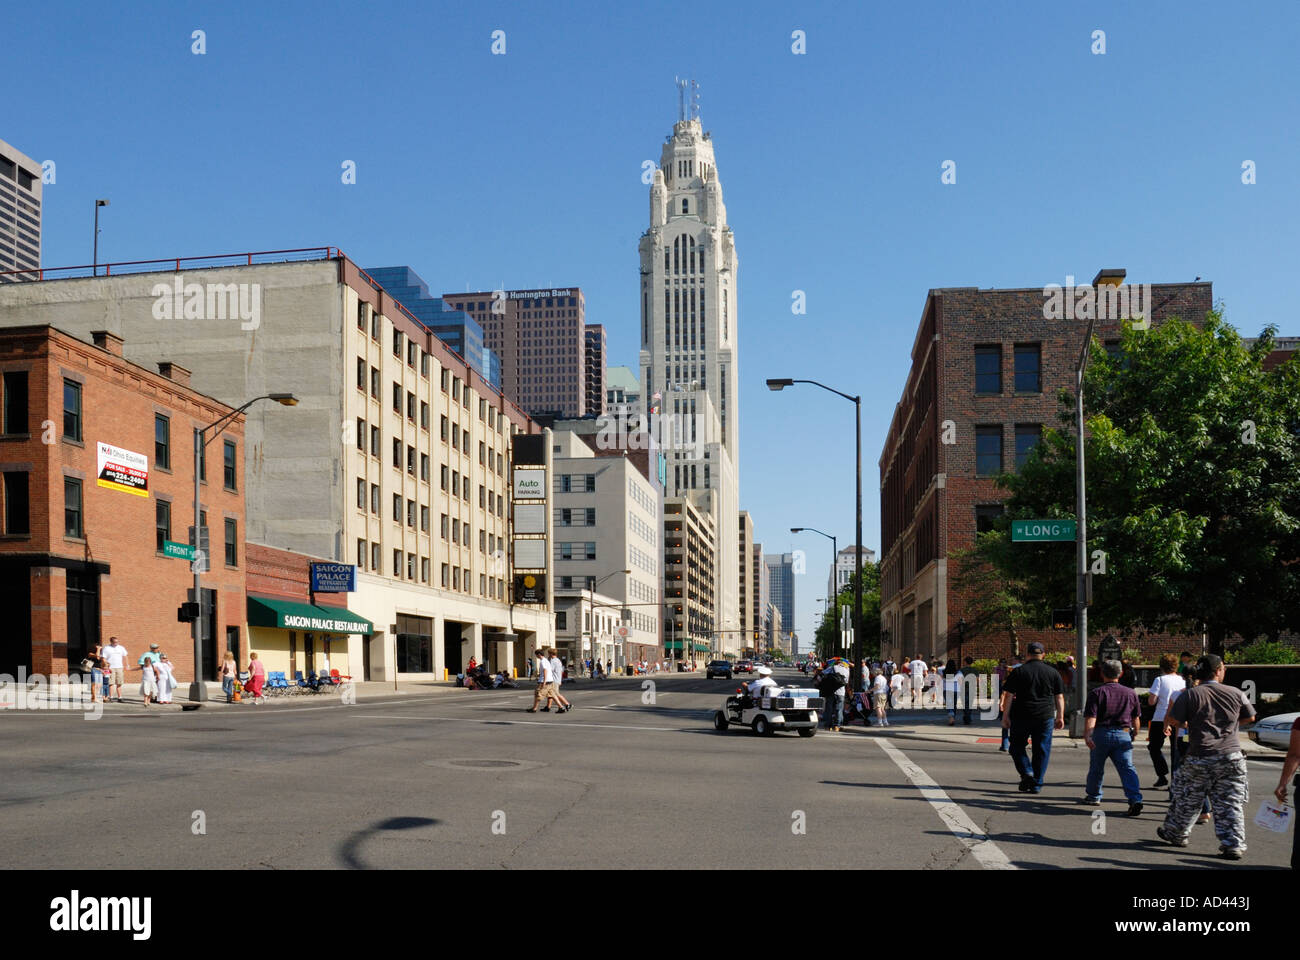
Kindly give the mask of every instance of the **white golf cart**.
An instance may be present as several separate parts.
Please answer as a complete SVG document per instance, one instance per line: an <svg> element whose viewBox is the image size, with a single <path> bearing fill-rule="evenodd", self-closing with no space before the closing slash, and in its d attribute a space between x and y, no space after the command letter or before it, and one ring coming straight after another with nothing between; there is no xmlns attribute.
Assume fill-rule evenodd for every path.
<svg viewBox="0 0 1300 960"><path fill-rule="evenodd" d="M824 707L824 701L816 689L789 687L769 687L766 692L770 694L755 699L743 688L725 699L722 709L715 711L713 719L715 731L724 732L733 724L750 727L756 735L765 736L779 730L797 730L800 736L807 738L815 735L818 722L818 712Z"/></svg>

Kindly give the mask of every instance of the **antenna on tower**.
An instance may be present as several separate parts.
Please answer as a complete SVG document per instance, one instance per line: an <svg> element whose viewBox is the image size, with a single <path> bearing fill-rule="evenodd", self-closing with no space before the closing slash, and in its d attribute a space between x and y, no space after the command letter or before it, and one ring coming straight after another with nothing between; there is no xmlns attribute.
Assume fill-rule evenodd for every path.
<svg viewBox="0 0 1300 960"><path fill-rule="evenodd" d="M686 91L689 81L675 76L675 84L678 89L678 96L679 104L678 119L680 123L687 119L686 108Z"/></svg>
<svg viewBox="0 0 1300 960"><path fill-rule="evenodd" d="M700 116L699 91L699 84L692 78L691 83L692 93L691 91L690 119L698 121Z"/></svg>

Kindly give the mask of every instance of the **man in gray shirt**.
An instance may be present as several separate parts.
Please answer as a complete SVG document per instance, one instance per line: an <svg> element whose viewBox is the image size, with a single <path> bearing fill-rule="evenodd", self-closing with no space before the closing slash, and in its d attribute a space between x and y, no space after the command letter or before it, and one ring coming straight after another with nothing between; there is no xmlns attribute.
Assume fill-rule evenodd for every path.
<svg viewBox="0 0 1300 960"><path fill-rule="evenodd" d="M1198 684L1183 691L1170 705L1164 724L1176 730L1187 727L1190 742L1186 755L1175 772L1167 815L1156 835L1174 846L1187 847L1191 828L1208 794L1222 858L1241 861L1246 851L1244 808L1248 798L1247 764L1237 736L1241 725L1254 721L1255 711L1240 689L1223 685L1226 666L1220 657L1206 654L1197 661L1195 674Z"/></svg>

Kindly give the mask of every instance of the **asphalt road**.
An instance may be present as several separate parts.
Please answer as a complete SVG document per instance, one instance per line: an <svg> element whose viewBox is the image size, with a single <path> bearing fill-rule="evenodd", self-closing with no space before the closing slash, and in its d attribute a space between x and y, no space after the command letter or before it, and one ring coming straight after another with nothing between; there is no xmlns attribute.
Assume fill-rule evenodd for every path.
<svg viewBox="0 0 1300 960"><path fill-rule="evenodd" d="M1171 849L1153 837L1168 801L1165 791L1149 791L1146 813L1130 821L1113 771L1107 776L1104 822L1079 805L1088 752L1069 748L1054 751L1046 791L1031 798L1017 793L1010 761L992 744L960 744L888 737L885 732L759 738L740 728L717 734L709 724L712 710L735 683L663 674L656 679L655 703L644 703L640 680L579 681L565 687L577 709L565 715L523 713L532 693L451 690L347 705L299 697L284 705L215 707L187 713L132 710L89 722L74 713L0 711L0 844L8 868L473 868L741 868L760 861L782 866L935 869L1199 868L1284 867L1289 863L1291 837L1266 833L1249 822L1279 775L1277 762L1252 761L1248 822L1249 853L1242 865L1221 862L1210 826L1196 827L1189 848ZM1154 778L1143 750L1139 764L1145 788ZM110 824L89 837L87 823Z"/></svg>

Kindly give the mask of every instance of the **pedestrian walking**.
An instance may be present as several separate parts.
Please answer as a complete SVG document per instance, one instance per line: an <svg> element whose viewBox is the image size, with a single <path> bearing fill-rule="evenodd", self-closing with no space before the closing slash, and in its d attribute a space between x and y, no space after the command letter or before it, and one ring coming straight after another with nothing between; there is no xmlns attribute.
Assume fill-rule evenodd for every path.
<svg viewBox="0 0 1300 960"><path fill-rule="evenodd" d="M911 677L912 693L912 702L914 706L919 703L924 706L924 690L925 678L930 669L919 653L906 665Z"/></svg>
<svg viewBox="0 0 1300 960"><path fill-rule="evenodd" d="M157 675L154 664L158 657L157 651L158 645L152 644L149 651L142 655L138 661L138 666L141 672L141 683L140 690L143 701L145 707L157 699L158 691Z"/></svg>
<svg viewBox="0 0 1300 960"><path fill-rule="evenodd" d="M902 707L904 692L904 688L908 682L907 674L901 671L895 673L889 678L890 696L890 708L894 710L901 709Z"/></svg>
<svg viewBox="0 0 1300 960"><path fill-rule="evenodd" d="M976 669L973 664L973 658L966 657L961 671L962 679L963 725L970 725L972 721L972 710L977 700L979 680Z"/></svg>
<svg viewBox="0 0 1300 960"><path fill-rule="evenodd" d="M874 674L871 689L878 726L889 726L886 708L889 696L889 683L882 670L877 669Z"/></svg>
<svg viewBox="0 0 1300 960"><path fill-rule="evenodd" d="M1163 750L1166 739L1165 720L1171 699L1186 688L1185 680L1176 672L1178 661L1172 654L1163 654L1159 662L1161 673L1153 682L1148 692L1148 702L1154 709L1148 733L1148 749L1157 777L1153 789L1167 788L1170 765L1165 759ZM1176 765L1178 758L1172 755L1177 746L1177 740L1171 740L1171 757Z"/></svg>
<svg viewBox="0 0 1300 960"><path fill-rule="evenodd" d="M1194 658L1190 651L1184 650L1179 654L1179 661L1178 674L1183 678L1186 685L1190 685L1196 674Z"/></svg>
<svg viewBox="0 0 1300 960"><path fill-rule="evenodd" d="M1221 856L1230 860L1242 860L1247 850L1244 823L1244 808L1249 796L1246 760L1238 738L1239 728L1253 721L1256 713L1241 690L1222 684L1227 669L1219 656L1207 654L1197 660L1196 677L1201 683L1184 691L1170 706L1165 725L1188 730L1189 748L1174 774L1169 809L1157 835L1171 845L1183 847L1188 845L1191 827L1207 796L1210 802Z"/></svg>
<svg viewBox="0 0 1300 960"><path fill-rule="evenodd" d="M102 653L102 645L96 644L93 649L89 652L88 657L92 664L91 673L91 703L96 702L100 695L106 703L108 696L108 685L107 664Z"/></svg>
<svg viewBox="0 0 1300 960"><path fill-rule="evenodd" d="M127 648L119 642L117 636L111 636L108 645L101 650L107 663L114 698L117 702L121 702L122 689L124 685L124 667L127 654Z"/></svg>
<svg viewBox="0 0 1300 960"><path fill-rule="evenodd" d="M558 713L566 713L571 709L571 705L561 693L561 688L564 676L564 666L557 654L556 648L551 647L548 651L549 660L552 671L552 679L554 686L554 697L559 707Z"/></svg>
<svg viewBox="0 0 1300 960"><path fill-rule="evenodd" d="M1290 735L1288 751L1284 761L1279 782L1274 794L1282 805L1288 804L1287 780L1294 777L1293 784L1300 792L1300 776L1297 776L1297 770L1300 766L1300 716L1293 723ZM1291 866L1293 870L1300 868L1300 827L1292 826L1293 843ZM1291 815L1294 816L1294 807Z"/></svg>
<svg viewBox="0 0 1300 960"><path fill-rule="evenodd" d="M948 712L948 725L953 727L956 723L956 708L961 689L961 681L962 675L957 666L956 659L949 658L945 665L942 675L944 701Z"/></svg>
<svg viewBox="0 0 1300 960"><path fill-rule="evenodd" d="M222 688L227 703L233 702L234 684L238 670L234 653L228 649L224 655L220 673Z"/></svg>
<svg viewBox="0 0 1300 960"><path fill-rule="evenodd" d="M549 683L550 666L545 649L539 648L535 651L536 661L534 700L529 712L538 712L540 703L544 712L549 712L549 696L543 704L543 698L548 692L546 688Z"/></svg>
<svg viewBox="0 0 1300 960"><path fill-rule="evenodd" d="M264 664L259 660L257 652L250 652L250 661L248 667L249 679L245 685L252 696L255 705L263 701L262 691L266 675Z"/></svg>
<svg viewBox="0 0 1300 960"><path fill-rule="evenodd" d="M1136 692L1119 682L1123 671L1122 662L1108 659L1101 664L1102 684L1089 692L1085 706L1085 742L1091 753L1084 803L1091 806L1101 806L1105 768L1108 759L1113 763L1120 777L1125 796L1129 803L1128 816L1135 817L1141 814L1143 805L1139 778L1132 759L1133 738L1140 729L1141 708Z"/></svg>
<svg viewBox="0 0 1300 960"><path fill-rule="evenodd" d="M162 704L169 704L173 702L173 692L177 685L173 672L173 667L166 653L160 653L159 658L154 664L155 671L157 675L158 690L157 703Z"/></svg>
<svg viewBox="0 0 1300 960"><path fill-rule="evenodd" d="M1045 647L1036 640L1028 645L1028 661L1009 672L1002 694L1003 727L1009 734L1009 753L1020 776L1020 792L1041 793L1050 757L1053 730L1064 728L1064 692L1059 672L1044 661ZM1025 754L1026 738L1032 742L1032 760Z"/></svg>

